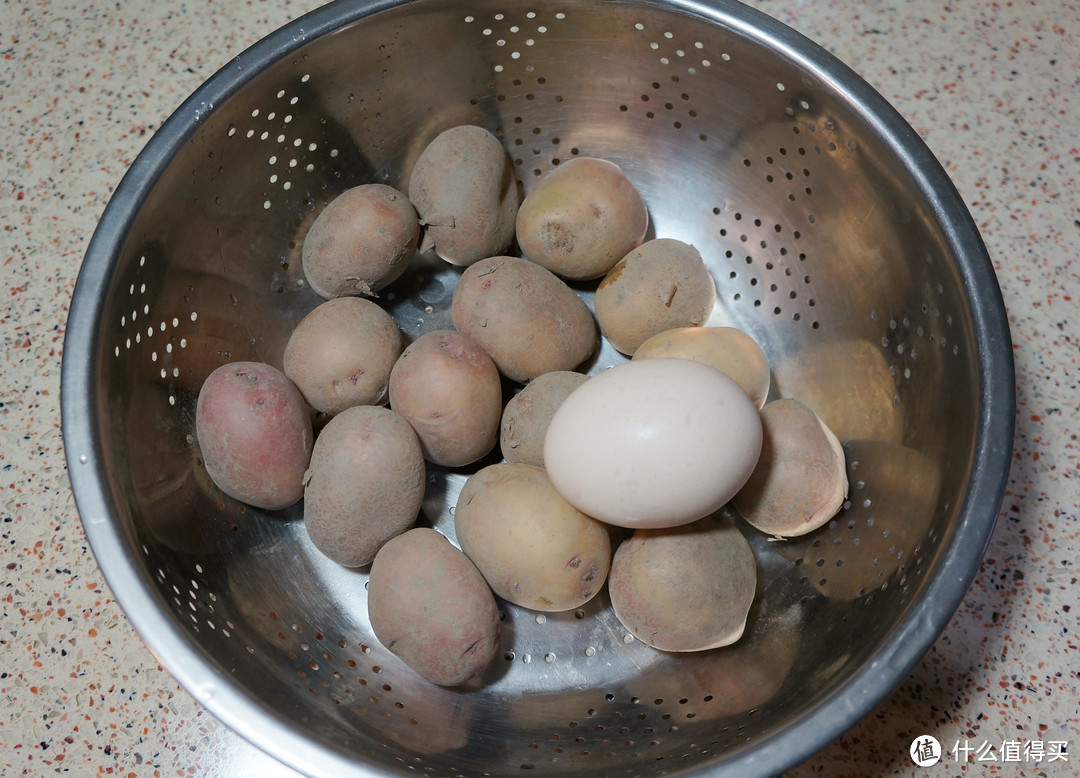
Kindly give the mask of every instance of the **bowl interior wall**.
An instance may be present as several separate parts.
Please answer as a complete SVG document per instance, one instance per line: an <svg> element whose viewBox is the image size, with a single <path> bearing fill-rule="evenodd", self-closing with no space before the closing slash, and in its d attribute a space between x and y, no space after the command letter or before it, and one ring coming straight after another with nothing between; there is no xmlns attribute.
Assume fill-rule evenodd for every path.
<svg viewBox="0 0 1080 778"><path fill-rule="evenodd" d="M165 609L225 676L322 743L396 769L422 769L438 775L511 773L532 765L547 775L636 774L718 763L807 712L872 657L910 606L956 518L968 479L977 408L971 319L946 238L894 151L839 91L738 28L654 5L574 1L523 5L426 1L375 13L292 51L213 107L150 189L123 245L100 336L98 417L121 521ZM505 657L462 694L423 684L373 638L365 614L365 572L344 570L323 559L305 537L299 506L275 515L244 507L210 485L193 435L198 385L212 369L232 359L259 359L278 365L291 327L320 301L304 284L300 256L305 231L321 207L346 187L378 180L406 190L412 163L437 132L462 122L483 125L506 142L525 192L558 164L579 155L611 158L637 183L650 207L652 237L677 237L697 246L715 274L719 303L712 323L741 326L762 344L774 369L773 396L797 396L815 408L845 442L851 486L846 506L829 526L804 538L776 544L745 528L761 563L759 593L745 637L733 647L687 656L654 652L628 637L600 595L579 612L546 616L505 605ZM411 272L380 296L408 337L450 325L449 305L457 270L418 255ZM432 470L423 520L453 535L449 507L468 472ZM589 368L592 373L622 359L606 348Z"/></svg>

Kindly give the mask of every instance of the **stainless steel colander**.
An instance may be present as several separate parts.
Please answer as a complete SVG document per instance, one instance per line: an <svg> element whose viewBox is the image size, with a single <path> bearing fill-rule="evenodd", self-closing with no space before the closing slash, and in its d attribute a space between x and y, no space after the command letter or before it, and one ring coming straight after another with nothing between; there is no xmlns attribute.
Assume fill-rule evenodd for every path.
<svg viewBox="0 0 1080 778"><path fill-rule="evenodd" d="M895 687L943 628L973 577L1001 504L1012 442L1013 379L1008 326L992 268L970 216L945 174L911 128L863 81L821 48L760 13L726 0L512 0L347 2L329 4L261 41L209 80L160 129L120 183L90 244L72 303L63 364L63 421L71 481L87 536L116 597L156 656L203 705L256 745L311 775L553 776L746 775L775 773L808 756L850 727ZM320 300L304 285L299 254L305 231L321 207L346 187L379 180L405 189L413 160L438 131L463 123L482 124L506 142L525 192L547 171L578 154L609 158L625 169L649 203L653 235L693 242L714 272L719 298L714 323L738 325L759 340L774 367L773 396L797 396L815 408L845 442L851 487L846 506L830 525L804 538L776 544L746 528L760 563L759 590L745 637L734 646L688 656L651 651L622 630L603 593L580 611L545 616L505 604L502 656L490 671L460 691L425 684L374 639L365 614L365 572L341 569L312 549L298 507L273 515L236 503L209 484L193 435L194 400L203 377L226 360L259 359L278 365L291 327ZM449 303L458 270L418 256L410 273L381 296L407 336L450 325ZM431 470L422 520L454 537L450 507L468 472ZM606 348L588 370L594 372L623 358Z"/></svg>

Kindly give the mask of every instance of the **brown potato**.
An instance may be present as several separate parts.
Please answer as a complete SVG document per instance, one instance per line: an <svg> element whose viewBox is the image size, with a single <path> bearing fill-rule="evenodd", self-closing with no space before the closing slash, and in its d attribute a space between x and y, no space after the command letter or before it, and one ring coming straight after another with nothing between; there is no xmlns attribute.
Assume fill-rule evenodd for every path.
<svg viewBox="0 0 1080 778"><path fill-rule="evenodd" d="M378 640L423 678L441 686L458 686L478 674L492 664L498 652L501 626L497 603L481 574L473 563L435 529L414 528L388 541L380 550L371 566L368 584L368 611L371 627Z"/></svg>
<svg viewBox="0 0 1080 778"><path fill-rule="evenodd" d="M648 211L640 194L622 170L611 161L590 157L574 157L551 171L525 197L518 212L516 227L518 242L526 257L564 278L578 280L600 278L628 253L643 242L648 226Z"/></svg>
<svg viewBox="0 0 1080 778"><path fill-rule="evenodd" d="M661 332L674 328L703 325L712 311L716 297L715 283L694 246L672 239L655 239L645 243L622 258L603 279L595 294L595 310L602 332L616 349L631 356L645 340Z"/></svg>
<svg viewBox="0 0 1080 778"><path fill-rule="evenodd" d="M420 227L415 210L404 194L385 184L365 184L344 191L326 206L318 215L304 239L302 251L302 265L308 283L315 292L325 298L358 295L372 296L402 274L415 252L420 234Z"/></svg>
<svg viewBox="0 0 1080 778"><path fill-rule="evenodd" d="M313 434L309 412L299 391L283 373L272 366L257 362L234 362L217 368L207 377L200 390L196 410L196 433L207 472L215 484L227 494L253 506L269 510L284 508L298 501L303 493L303 478L312 452Z"/></svg>
<svg viewBox="0 0 1080 778"><path fill-rule="evenodd" d="M426 459L439 465L456 467L476 461L492 450L496 444L502 409L501 378L495 364L476 342L467 336L453 330L439 330L424 334L406 348L391 371L389 387L391 407L406 418L417 432Z"/></svg>
<svg viewBox="0 0 1080 778"><path fill-rule="evenodd" d="M425 467L419 441L410 425L401 415L381 406L352 406L333 417L321 431L314 447L304 489L304 524L314 545L329 558L346 567L358 567L370 564L381 544L413 526L418 516L425 489Z"/></svg>
<svg viewBox="0 0 1080 778"><path fill-rule="evenodd" d="M837 438L814 412L798 400L786 398L767 403L760 412L763 434L762 449L756 466L749 479L732 500L733 505L748 523L763 532L779 537L791 537L806 534L826 524L841 508L848 489L845 455Z"/></svg>
<svg viewBox="0 0 1080 778"><path fill-rule="evenodd" d="M512 242L519 201L512 163L500 140L482 127L463 125L441 132L423 151L411 172L408 192L424 227L421 251L434 250L437 255L454 265L467 266L480 259L504 253Z"/></svg>
<svg viewBox="0 0 1080 778"><path fill-rule="evenodd" d="M551 612L573 609L590 600L602 587L609 570L611 555L610 536L605 526L574 508L557 493L542 468L524 464L502 463L483 468L467 480L461 491L454 513L455 530L462 549L476 565L497 595L522 607Z"/></svg>
<svg viewBox="0 0 1080 778"><path fill-rule="evenodd" d="M388 312L370 300L352 297L342 297L327 301L310 312L295 328L286 346L284 357L284 372L297 386L309 404L321 413L334 414L354 405L378 405L386 403L390 372L402 349L402 333Z"/></svg>
<svg viewBox="0 0 1080 778"><path fill-rule="evenodd" d="M529 383L516 395L508 401L503 411L500 428L500 444L502 453L506 461L543 466L544 437L552 417L565 398L589 378L585 374L569 371L553 371L539 376Z"/></svg>
<svg viewBox="0 0 1080 778"><path fill-rule="evenodd" d="M770 368L764 351L749 335L734 327L703 327L680 327L661 332L643 342L634 353L633 360L653 358L682 358L702 362L726 374L738 384L759 409L765 404L770 386Z"/></svg>
<svg viewBox="0 0 1080 778"><path fill-rule="evenodd" d="M452 314L455 327L475 340L492 358L502 373L513 380L526 382L548 372L573 369L590 357L600 344L597 325L585 303L557 276L535 263L519 258L500 256L482 260L467 268L459 280L452 299Z"/></svg>
<svg viewBox="0 0 1080 778"><path fill-rule="evenodd" d="M742 636L748 612L756 592L757 574L756 560L748 542L730 522L711 516L694 523L663 529L639 529L615 551L609 579L609 591L614 612L628 631L647 645L662 650L675 652L704 650L731 644Z"/></svg>

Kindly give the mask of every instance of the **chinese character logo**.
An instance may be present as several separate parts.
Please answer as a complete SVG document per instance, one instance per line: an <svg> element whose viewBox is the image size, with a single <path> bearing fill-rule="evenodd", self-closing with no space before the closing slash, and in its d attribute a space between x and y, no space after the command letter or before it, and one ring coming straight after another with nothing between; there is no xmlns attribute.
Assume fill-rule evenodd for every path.
<svg viewBox="0 0 1080 778"><path fill-rule="evenodd" d="M910 755L913 762L920 767L928 767L935 764L941 759L942 753L941 745L937 739L928 735L924 735L917 738L911 743L910 750Z"/></svg>

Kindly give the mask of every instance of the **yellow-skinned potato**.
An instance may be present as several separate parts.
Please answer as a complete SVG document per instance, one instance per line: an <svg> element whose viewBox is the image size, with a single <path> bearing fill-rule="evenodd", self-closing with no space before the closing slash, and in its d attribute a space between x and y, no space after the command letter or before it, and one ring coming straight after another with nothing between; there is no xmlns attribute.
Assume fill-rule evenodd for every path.
<svg viewBox="0 0 1080 778"><path fill-rule="evenodd" d="M527 382L544 373L560 370L571 371L592 355L600 344L597 325L586 305L565 282L538 264L520 258L499 256L481 260L466 269L457 283L452 302L452 317L456 329L472 338L489 354L502 374L515 381Z"/></svg>
<svg viewBox="0 0 1080 778"><path fill-rule="evenodd" d="M439 330L424 334L405 349L390 373L389 391L392 408L405 417L417 432L426 459L437 464L452 467L468 464L482 457L493 449L497 440L502 408L501 378L495 364L476 342L464 334L450 330Z"/></svg>
<svg viewBox="0 0 1080 778"><path fill-rule="evenodd" d="M668 329L703 325L712 311L716 297L715 283L694 246L674 239L656 239L647 242L630 252L611 269L601 282L595 294L595 310L602 332L617 350L631 356L645 340Z"/></svg>
<svg viewBox="0 0 1080 778"><path fill-rule="evenodd" d="M516 225L518 242L525 256L564 278L576 280L599 278L632 249L642 243L649 223L647 208L640 194L622 170L612 162L592 157L574 157L548 173L524 199L518 212Z"/></svg>
<svg viewBox="0 0 1080 778"><path fill-rule="evenodd" d="M664 331L649 338L634 352L633 360L653 358L680 358L698 361L716 368L730 377L740 386L759 409L765 404L770 389L770 369L766 355L757 342L743 331L733 327L681 327Z"/></svg>
<svg viewBox="0 0 1080 778"><path fill-rule="evenodd" d="M368 611L372 629L379 641L417 673L433 683L444 686L460 685L489 667L497 656L501 627L497 603L477 567L435 529L414 528L387 542L379 551L371 567L368 585Z"/></svg>
<svg viewBox="0 0 1080 778"><path fill-rule="evenodd" d="M754 554L745 538L730 522L711 516L697 522L665 529L639 529L616 550L609 579L609 590L614 612L628 631L647 645L661 650L676 652L705 650L731 644L742 636L748 612L756 592L757 570Z"/></svg>
<svg viewBox="0 0 1080 778"><path fill-rule="evenodd" d="M556 612L576 608L588 601L601 589L609 570L611 555L610 536L605 526L574 508L557 493L542 468L526 464L504 463L485 467L469 478L462 489L454 512L455 528L461 548L474 562L497 595L520 606L541 611Z"/></svg>

